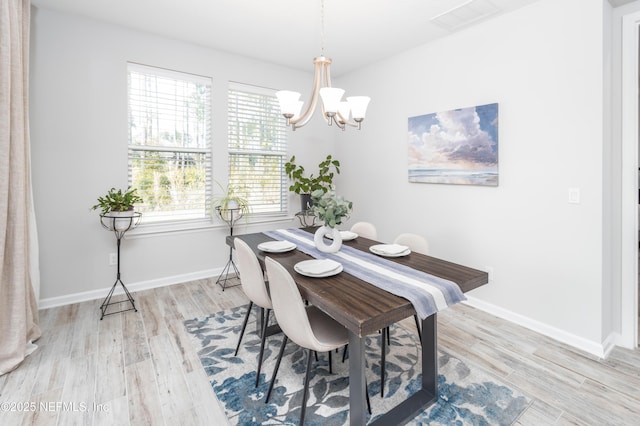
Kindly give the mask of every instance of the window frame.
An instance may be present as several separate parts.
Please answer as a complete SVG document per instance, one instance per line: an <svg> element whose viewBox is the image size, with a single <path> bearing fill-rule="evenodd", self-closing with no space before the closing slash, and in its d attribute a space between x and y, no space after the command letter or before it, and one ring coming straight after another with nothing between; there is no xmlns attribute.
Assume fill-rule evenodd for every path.
<svg viewBox="0 0 640 426"><path fill-rule="evenodd" d="M279 210L259 212L253 211L250 215L256 222L262 219L285 217L289 215L289 185L285 171L285 164L288 159L289 132L284 118L280 113L278 102L275 94L278 89L273 89L241 82L229 81L227 92L227 167L227 184L235 181L232 175L232 158L235 157L255 155L261 157L277 157L279 161L279 190L272 192L279 195ZM270 150L236 147L239 136L232 136L232 103L232 92L237 92L241 94L252 94L269 97L273 103L274 112L272 119L278 123L276 131L279 137L278 143L274 144L277 149Z"/></svg>
<svg viewBox="0 0 640 426"><path fill-rule="evenodd" d="M141 223L137 230L137 234L152 232L175 231L212 226L214 216L211 206L211 199L214 180L213 169L213 78L188 72L174 70L132 62L127 62L126 66L127 80L127 160L128 184L134 187L132 161L135 152L169 152L204 155L205 180L204 198L204 216L195 218L184 218L168 215L168 219L160 219L149 222L145 221L144 211ZM132 143L131 126L131 107L132 97L130 81L131 72L153 75L158 77L206 85L208 89L208 95L203 123L206 128L206 142L204 148L177 146L162 146L156 145L148 146Z"/></svg>

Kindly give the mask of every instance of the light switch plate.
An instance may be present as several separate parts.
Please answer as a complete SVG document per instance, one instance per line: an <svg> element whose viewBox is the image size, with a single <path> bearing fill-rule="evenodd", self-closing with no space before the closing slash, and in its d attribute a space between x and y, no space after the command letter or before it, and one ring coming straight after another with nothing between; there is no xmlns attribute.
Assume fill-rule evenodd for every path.
<svg viewBox="0 0 640 426"><path fill-rule="evenodd" d="M568 202L571 204L580 204L580 188L569 188L568 191Z"/></svg>

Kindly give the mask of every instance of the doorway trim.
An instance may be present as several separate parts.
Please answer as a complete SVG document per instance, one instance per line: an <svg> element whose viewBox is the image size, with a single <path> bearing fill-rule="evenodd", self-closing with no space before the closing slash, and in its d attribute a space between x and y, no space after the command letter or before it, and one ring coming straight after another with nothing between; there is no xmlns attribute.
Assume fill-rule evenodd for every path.
<svg viewBox="0 0 640 426"><path fill-rule="evenodd" d="M621 255L620 322L620 345L634 349L638 344L638 203L638 164L639 142L638 138L639 124L638 118L639 108L639 80L640 76L638 63L640 59L640 11L622 16L621 63L621 141L622 145L621 190Z"/></svg>

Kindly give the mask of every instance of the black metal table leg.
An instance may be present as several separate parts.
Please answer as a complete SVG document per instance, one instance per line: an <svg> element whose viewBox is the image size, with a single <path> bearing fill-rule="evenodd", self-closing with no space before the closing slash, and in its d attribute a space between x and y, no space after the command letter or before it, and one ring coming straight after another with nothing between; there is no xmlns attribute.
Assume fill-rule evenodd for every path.
<svg viewBox="0 0 640 426"><path fill-rule="evenodd" d="M437 318L435 313L422 321L422 388L407 399L376 420L372 425L391 425L395 426L405 424L436 401L438 393L437 382L438 371L437 354ZM350 358L352 348L350 346ZM359 425L364 423L354 423Z"/></svg>
<svg viewBox="0 0 640 426"><path fill-rule="evenodd" d="M366 423L366 412L365 414L366 404L365 367L365 349L364 338L361 338L352 332L349 332L349 407L350 425L364 426Z"/></svg>

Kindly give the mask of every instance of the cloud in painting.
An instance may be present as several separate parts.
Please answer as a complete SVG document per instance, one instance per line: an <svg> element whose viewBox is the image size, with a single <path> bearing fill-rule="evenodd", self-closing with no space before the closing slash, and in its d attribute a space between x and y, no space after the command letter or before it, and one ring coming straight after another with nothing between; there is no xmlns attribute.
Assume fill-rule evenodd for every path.
<svg viewBox="0 0 640 426"><path fill-rule="evenodd" d="M497 148L497 104L484 105L486 106L465 108L409 118L409 150L410 168L435 168L439 167L473 169L488 168L497 166L498 157Z"/></svg>

